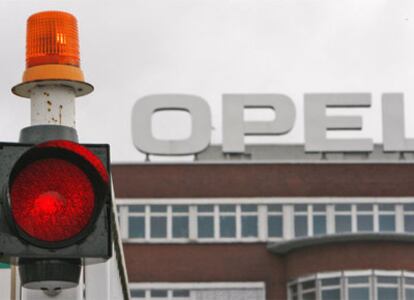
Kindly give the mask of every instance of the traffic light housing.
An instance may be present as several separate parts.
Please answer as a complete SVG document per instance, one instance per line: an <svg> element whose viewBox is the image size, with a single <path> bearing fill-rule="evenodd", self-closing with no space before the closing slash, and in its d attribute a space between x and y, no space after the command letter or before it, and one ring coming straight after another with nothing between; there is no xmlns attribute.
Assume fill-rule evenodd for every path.
<svg viewBox="0 0 414 300"><path fill-rule="evenodd" d="M77 20L72 14L60 11L45 11L31 15L27 21L26 52L26 68L21 82L11 89L14 94L31 100L31 126L21 129L19 143L0 143L0 261L18 265L21 285L27 288L44 290L48 295L55 295L62 289L78 286L82 265L106 262L112 255L112 233L114 216L110 175L109 145L81 145L77 143L78 139L75 127L75 98L89 94L93 91L93 86L85 81L80 65L80 59Z"/></svg>
<svg viewBox="0 0 414 300"><path fill-rule="evenodd" d="M19 143L0 143L0 201L0 261L17 264L21 259L82 259L87 264L102 262L111 257L112 251L111 218L112 201L110 181L109 145L81 145L73 142L61 140L54 140L35 145Z"/></svg>

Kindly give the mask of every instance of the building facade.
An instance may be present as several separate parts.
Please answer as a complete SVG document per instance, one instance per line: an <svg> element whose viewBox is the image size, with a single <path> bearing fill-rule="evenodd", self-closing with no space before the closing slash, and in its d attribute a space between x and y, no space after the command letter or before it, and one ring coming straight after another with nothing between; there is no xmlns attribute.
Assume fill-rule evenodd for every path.
<svg viewBox="0 0 414 300"><path fill-rule="evenodd" d="M211 146L191 163L164 163L120 164L112 166L118 214L130 284L132 299L217 300L231 299L246 300L334 300L338 299L355 300L373 299L377 300L414 299L414 172L414 153L385 152L378 144L371 153L306 153L302 145L268 146L247 146L247 155L223 155L219 147Z"/></svg>

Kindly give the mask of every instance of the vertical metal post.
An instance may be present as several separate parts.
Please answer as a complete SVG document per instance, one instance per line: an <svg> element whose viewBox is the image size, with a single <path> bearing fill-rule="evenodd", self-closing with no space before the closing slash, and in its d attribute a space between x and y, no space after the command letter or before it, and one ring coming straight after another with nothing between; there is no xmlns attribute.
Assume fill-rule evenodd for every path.
<svg viewBox="0 0 414 300"><path fill-rule="evenodd" d="M59 125L71 127L76 127L75 112L75 94L73 88L57 85L48 85L44 86L37 86L31 90L30 98L31 100L31 126L40 125Z"/></svg>
<svg viewBox="0 0 414 300"><path fill-rule="evenodd" d="M34 87L30 92L31 108L31 127L25 128L21 134L21 142L27 142L38 143L50 139L67 139L67 134L63 126L74 128L76 126L75 115L75 93L73 88L61 85L48 84ZM39 290L34 290L23 288L21 290L20 300L29 300L43 299L52 297L56 300L79 300L83 299L84 283L81 270L81 278L78 286L73 288L63 290L55 295L49 295ZM13 281L19 280L19 273L15 272L12 276L14 276ZM58 125L53 127L53 134L50 134L50 125Z"/></svg>

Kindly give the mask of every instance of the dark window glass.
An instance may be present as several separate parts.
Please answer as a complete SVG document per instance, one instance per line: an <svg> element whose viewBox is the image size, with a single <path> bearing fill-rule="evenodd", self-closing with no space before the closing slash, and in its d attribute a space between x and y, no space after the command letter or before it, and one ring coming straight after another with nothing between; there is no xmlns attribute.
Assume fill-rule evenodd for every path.
<svg viewBox="0 0 414 300"><path fill-rule="evenodd" d="M322 204L316 204L314 205L313 206L313 211L316 212L326 212L326 205Z"/></svg>
<svg viewBox="0 0 414 300"><path fill-rule="evenodd" d="M235 205L220 205L219 207L219 211L222 212L235 212L236 208Z"/></svg>
<svg viewBox="0 0 414 300"><path fill-rule="evenodd" d="M408 288L406 288L405 291L406 299L404 300L414 300L414 289Z"/></svg>
<svg viewBox="0 0 414 300"><path fill-rule="evenodd" d="M380 211L394 211L395 209L395 205L393 204L379 204L379 206L378 206Z"/></svg>
<svg viewBox="0 0 414 300"><path fill-rule="evenodd" d="M314 235L322 235L326 234L326 216L320 216L318 215L313 217L313 229Z"/></svg>
<svg viewBox="0 0 414 300"><path fill-rule="evenodd" d="M214 236L214 220L212 216L199 216L198 219L198 237L201 238L213 238Z"/></svg>
<svg viewBox="0 0 414 300"><path fill-rule="evenodd" d="M235 237L236 233L236 224L235 217L233 216L221 216L220 219L220 236L229 238L231 237Z"/></svg>
<svg viewBox="0 0 414 300"><path fill-rule="evenodd" d="M378 287L378 300L398 300L398 288L382 287Z"/></svg>
<svg viewBox="0 0 414 300"><path fill-rule="evenodd" d="M294 219L295 232L295 236L298 237L306 236L308 235L307 216L295 216Z"/></svg>
<svg viewBox="0 0 414 300"><path fill-rule="evenodd" d="M369 278L366 276L352 276L354 277L349 277L348 279L348 283L351 284L356 284L367 283L369 282Z"/></svg>
<svg viewBox="0 0 414 300"><path fill-rule="evenodd" d="M241 205L241 211L244 212L257 212L257 205Z"/></svg>
<svg viewBox="0 0 414 300"><path fill-rule="evenodd" d="M345 215L339 215L335 216L335 232L337 233L350 232L352 231L351 216Z"/></svg>
<svg viewBox="0 0 414 300"><path fill-rule="evenodd" d="M298 205L294 205L294 208L295 212L307 212L307 205L305 204L296 204Z"/></svg>
<svg viewBox="0 0 414 300"><path fill-rule="evenodd" d="M189 297L190 295L190 291L188 290L173 290L173 297Z"/></svg>
<svg viewBox="0 0 414 300"><path fill-rule="evenodd" d="M167 234L167 218L165 217L153 217L155 216L151 217L151 228L150 226L151 233L151 237L154 238L165 238Z"/></svg>
<svg viewBox="0 0 414 300"><path fill-rule="evenodd" d="M338 204L336 205L335 206L335 211L340 211L344 212L345 211L349 211L350 213L351 209L351 205L347 204Z"/></svg>
<svg viewBox="0 0 414 300"><path fill-rule="evenodd" d="M167 212L167 206L165 205L151 205L150 208L151 212Z"/></svg>
<svg viewBox="0 0 414 300"><path fill-rule="evenodd" d="M176 205L172 206L172 211L175 212L180 213L180 212L184 213L189 211L189 207L186 205Z"/></svg>
<svg viewBox="0 0 414 300"><path fill-rule="evenodd" d="M367 287L352 287L348 289L349 296L349 300L370 300L369 293L369 288ZM390 300L392 299L387 299Z"/></svg>
<svg viewBox="0 0 414 300"><path fill-rule="evenodd" d="M271 237L282 237L283 233L283 227L282 220L282 216L268 216L268 236Z"/></svg>
<svg viewBox="0 0 414 300"><path fill-rule="evenodd" d="M309 281L303 282L302 285L302 290L305 290L315 288L315 280L311 280Z"/></svg>
<svg viewBox="0 0 414 300"><path fill-rule="evenodd" d="M144 290L132 289L131 292L131 297L136 298L145 298L145 292Z"/></svg>
<svg viewBox="0 0 414 300"><path fill-rule="evenodd" d="M357 204L357 211L373 211L373 205L371 204Z"/></svg>
<svg viewBox="0 0 414 300"><path fill-rule="evenodd" d="M303 295L302 299L305 300L316 300L316 293L314 292L306 292L308 293L303 293Z"/></svg>
<svg viewBox="0 0 414 300"><path fill-rule="evenodd" d="M214 206L212 205L199 205L197 208L198 212L213 212L214 210Z"/></svg>
<svg viewBox="0 0 414 300"><path fill-rule="evenodd" d="M324 290L321 292L322 296L322 300L341 300L340 294L340 290L338 289L333 289L331 290Z"/></svg>
<svg viewBox="0 0 414 300"><path fill-rule="evenodd" d="M414 232L414 215L408 215L404 216L404 222L405 232Z"/></svg>
<svg viewBox="0 0 414 300"><path fill-rule="evenodd" d="M322 279L321 282L322 286L335 286L340 284L340 278L336 277L337 278L332 278Z"/></svg>
<svg viewBox="0 0 414 300"><path fill-rule="evenodd" d="M242 216L241 220L242 226L242 236L245 237L257 237L258 235L258 217L256 216Z"/></svg>
<svg viewBox="0 0 414 300"><path fill-rule="evenodd" d="M166 290L151 290L151 294L150 292L152 298L164 298L168 296L168 291Z"/></svg>
<svg viewBox="0 0 414 300"><path fill-rule="evenodd" d="M173 219L173 225L172 229L173 237L176 238L187 238L189 234L188 216L174 216Z"/></svg>
<svg viewBox="0 0 414 300"><path fill-rule="evenodd" d="M129 208L129 212L140 212L144 213L145 211L145 206L143 205L130 205Z"/></svg>
<svg viewBox="0 0 414 300"><path fill-rule="evenodd" d="M371 215L358 215L357 218L357 231L372 232L373 230L373 216Z"/></svg>
<svg viewBox="0 0 414 300"><path fill-rule="evenodd" d="M398 282L398 278L393 276L379 276L377 277L377 281L378 283L393 284L397 284Z"/></svg>
<svg viewBox="0 0 414 300"><path fill-rule="evenodd" d="M282 205L276 204L271 204L273 205L268 205L268 211L271 212L282 212Z"/></svg>
<svg viewBox="0 0 414 300"><path fill-rule="evenodd" d="M380 215L379 218L379 228L381 232L391 232L395 231L395 216L393 215Z"/></svg>
<svg viewBox="0 0 414 300"><path fill-rule="evenodd" d="M138 217L133 216L129 217L128 229L129 231L129 238L144 238L145 236L145 218L143 217Z"/></svg>

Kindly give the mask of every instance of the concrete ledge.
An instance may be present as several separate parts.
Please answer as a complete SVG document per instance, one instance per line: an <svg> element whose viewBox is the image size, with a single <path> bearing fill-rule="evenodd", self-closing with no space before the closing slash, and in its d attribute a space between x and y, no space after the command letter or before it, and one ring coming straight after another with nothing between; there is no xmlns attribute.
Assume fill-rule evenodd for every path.
<svg viewBox="0 0 414 300"><path fill-rule="evenodd" d="M414 243L414 234L392 233L348 233L346 234L338 234L310 237L296 238L288 241L278 242L269 243L267 247L270 252L281 255L286 254L297 249L308 247L334 243L357 242L387 242L392 241L399 242Z"/></svg>

